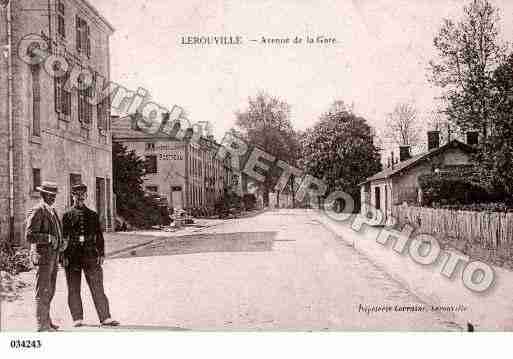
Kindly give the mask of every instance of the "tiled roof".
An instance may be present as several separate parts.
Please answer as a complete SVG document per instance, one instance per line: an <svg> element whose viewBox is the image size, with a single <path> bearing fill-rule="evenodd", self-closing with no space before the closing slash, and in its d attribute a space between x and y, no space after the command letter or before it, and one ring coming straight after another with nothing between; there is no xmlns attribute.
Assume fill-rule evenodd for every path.
<svg viewBox="0 0 513 359"><path fill-rule="evenodd" d="M114 140L119 139L137 139L154 138L155 136L144 133L143 131L135 130L132 125L133 121L132 117L128 116L126 117L113 117L111 121L111 129Z"/></svg>
<svg viewBox="0 0 513 359"><path fill-rule="evenodd" d="M459 148L464 151L469 153L474 151L474 148L468 145L457 140L453 140L443 146L415 156L407 160L395 164L393 168L389 167L382 171L377 173L369 178L361 184L364 184L376 180L385 179L397 174L407 169L416 165L424 160L431 158L431 157L447 150L451 148Z"/></svg>
<svg viewBox="0 0 513 359"><path fill-rule="evenodd" d="M119 140L133 140L156 139L161 139L174 140L168 134L161 132L154 134L148 134L143 131L134 128L135 117L131 116L124 117L112 117L111 122L111 130L114 141ZM205 145L209 145L215 147L216 149L221 146L221 145L215 141L216 140L201 136L201 143Z"/></svg>

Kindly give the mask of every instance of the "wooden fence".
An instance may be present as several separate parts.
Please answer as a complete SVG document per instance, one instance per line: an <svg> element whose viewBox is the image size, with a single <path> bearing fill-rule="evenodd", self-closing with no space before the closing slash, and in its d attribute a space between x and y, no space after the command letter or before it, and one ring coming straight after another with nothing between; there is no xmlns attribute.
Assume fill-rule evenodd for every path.
<svg viewBox="0 0 513 359"><path fill-rule="evenodd" d="M408 223L421 231L419 232L447 237L451 237L458 240L470 241L470 243L478 243L485 248L493 249L506 248L510 248L513 243L513 213L462 211L401 205L392 207L392 213L401 225Z"/></svg>

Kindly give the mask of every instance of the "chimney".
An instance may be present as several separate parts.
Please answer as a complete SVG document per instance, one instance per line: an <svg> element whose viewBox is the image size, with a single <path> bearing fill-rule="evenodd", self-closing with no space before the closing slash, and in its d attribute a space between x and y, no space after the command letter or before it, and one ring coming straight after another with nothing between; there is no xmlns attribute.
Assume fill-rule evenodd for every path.
<svg viewBox="0 0 513 359"><path fill-rule="evenodd" d="M469 131L466 133L467 139L467 144L471 146L475 146L479 144L479 135L478 131Z"/></svg>
<svg viewBox="0 0 513 359"><path fill-rule="evenodd" d="M430 151L434 149L439 148L440 144L440 132L438 131L428 131L428 151Z"/></svg>
<svg viewBox="0 0 513 359"><path fill-rule="evenodd" d="M406 145L402 145L404 146L400 146L400 162L402 162L408 160L410 157L410 146Z"/></svg>

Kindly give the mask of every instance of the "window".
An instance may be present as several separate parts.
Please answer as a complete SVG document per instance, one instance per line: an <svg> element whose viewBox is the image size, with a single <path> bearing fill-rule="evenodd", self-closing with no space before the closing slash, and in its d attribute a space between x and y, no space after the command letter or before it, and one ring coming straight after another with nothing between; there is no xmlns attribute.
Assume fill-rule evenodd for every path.
<svg viewBox="0 0 513 359"><path fill-rule="evenodd" d="M100 129L108 131L108 123L110 115L110 100L109 98L105 98L102 102L98 103L97 108L97 127Z"/></svg>
<svg viewBox="0 0 513 359"><path fill-rule="evenodd" d="M73 199L71 193L71 188L76 185L82 183L82 179L80 174L70 174L70 198L69 196L70 201L70 205L73 205Z"/></svg>
<svg viewBox="0 0 513 359"><path fill-rule="evenodd" d="M79 75L78 81L79 85L79 89L77 90L78 98L78 118L80 123L87 125L91 124L92 118L92 107L93 107L91 103L93 95L93 86L89 86L83 90L80 89L80 85L83 80Z"/></svg>
<svg viewBox="0 0 513 359"><path fill-rule="evenodd" d="M58 20L57 27L58 33L62 38L66 38L65 23L65 6L63 2L59 0L57 3L57 22Z"/></svg>
<svg viewBox="0 0 513 359"><path fill-rule="evenodd" d="M147 155L149 156L145 156L145 169L146 173L150 174L154 174L157 173L157 156L155 155Z"/></svg>
<svg viewBox="0 0 513 359"><path fill-rule="evenodd" d="M41 170L36 168L33 168L32 171L32 183L33 181L32 190L34 192L36 192L38 187L41 185Z"/></svg>
<svg viewBox="0 0 513 359"><path fill-rule="evenodd" d="M155 151L155 143L149 142L151 143L146 143L145 146L145 150L148 151Z"/></svg>
<svg viewBox="0 0 513 359"><path fill-rule="evenodd" d="M32 113L33 117L32 126L32 135L40 137L41 133L40 112L41 93L40 95L40 67L36 65L37 66L32 66L31 70L32 74L32 101L33 109Z"/></svg>
<svg viewBox="0 0 513 359"><path fill-rule="evenodd" d="M78 52L85 54L89 57L91 56L91 47L90 32L90 28L86 21L80 17L76 15L76 47Z"/></svg>
<svg viewBox="0 0 513 359"><path fill-rule="evenodd" d="M96 107L97 115L97 128L107 131L109 130L110 110L111 103L110 102L110 97L106 96L102 101L98 103ZM92 99L93 93L92 91L94 87L98 88L98 83L103 77L99 74L95 72L94 74L93 85L91 86L91 90L89 95ZM98 93L96 94L97 98L101 98Z"/></svg>
<svg viewBox="0 0 513 359"><path fill-rule="evenodd" d="M146 186L146 191L156 193L158 193L158 186Z"/></svg>
<svg viewBox="0 0 513 359"><path fill-rule="evenodd" d="M112 225L112 212L111 193L111 179L107 177L106 182L106 194L107 192L106 199L106 204L107 212L106 227L110 229Z"/></svg>
<svg viewBox="0 0 513 359"><path fill-rule="evenodd" d="M54 78L55 104L55 109L56 113L69 117L71 113L71 92L65 90L65 85L69 78L69 72L65 75Z"/></svg>

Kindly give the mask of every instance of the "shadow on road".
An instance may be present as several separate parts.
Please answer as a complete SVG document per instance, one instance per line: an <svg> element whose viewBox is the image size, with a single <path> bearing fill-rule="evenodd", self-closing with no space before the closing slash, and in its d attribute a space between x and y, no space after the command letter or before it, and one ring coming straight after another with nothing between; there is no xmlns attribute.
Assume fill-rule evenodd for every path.
<svg viewBox="0 0 513 359"><path fill-rule="evenodd" d="M117 254L110 258L125 258L136 257L159 256L178 255L217 252L255 252L272 251L277 232L272 232L243 232L189 235L178 237L171 237L153 242L145 246Z"/></svg>

